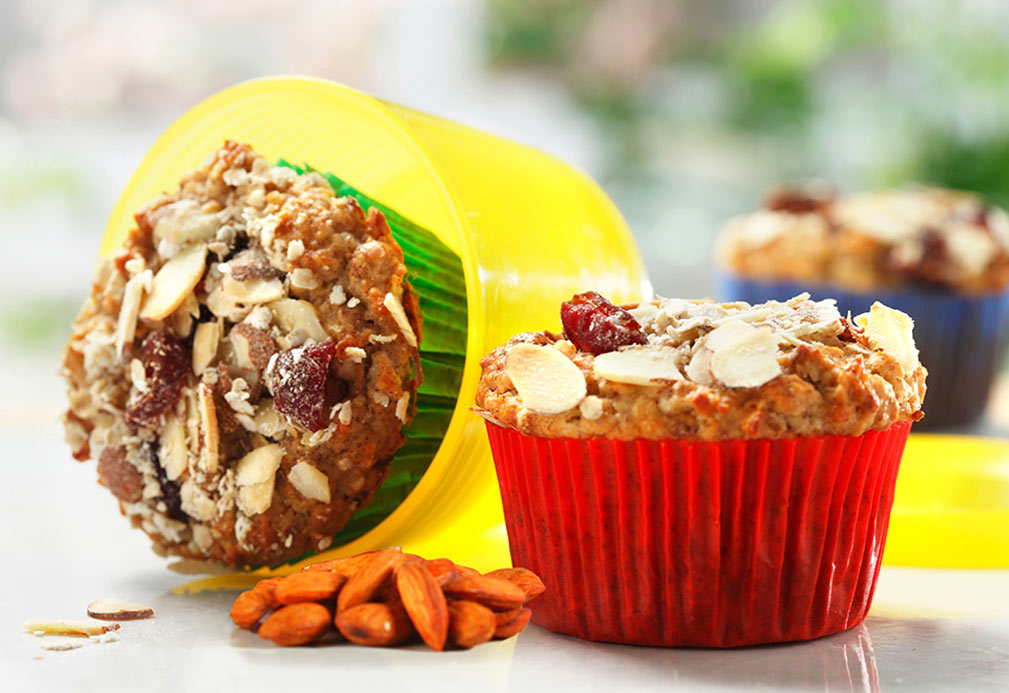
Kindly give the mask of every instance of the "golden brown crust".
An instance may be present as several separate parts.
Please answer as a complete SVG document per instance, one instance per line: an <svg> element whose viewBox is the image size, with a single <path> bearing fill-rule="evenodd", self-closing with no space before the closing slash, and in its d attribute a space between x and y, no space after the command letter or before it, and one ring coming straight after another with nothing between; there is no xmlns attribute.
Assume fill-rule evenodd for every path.
<svg viewBox="0 0 1009 693"><path fill-rule="evenodd" d="M99 473L133 523L149 534L160 552L237 566L280 562L322 548L372 496L385 477L389 459L403 443L401 429L412 417L420 374L418 352L390 312L389 304L400 302L416 337L421 333L416 299L406 283L402 252L380 212L365 213L353 198L337 198L321 176L272 167L246 145L229 142L181 182L178 192L162 196L140 211L120 254L100 265L89 297L76 320L63 362L71 400L65 430L76 459L101 458ZM325 380L325 408L319 430L277 410L277 360L285 351L305 355L304 346L326 342L335 344ZM145 286L140 295L149 300L160 269L195 243L207 245L205 265L191 295L165 317L129 319L128 282ZM141 346L153 333L166 333L187 358L177 397L164 411L131 419L123 414L152 386ZM265 448L277 451L261 473L239 474L239 463L248 453ZM269 292L269 300L236 298L236 288ZM203 363L196 343L202 339L208 355ZM136 325L123 340L123 324Z"/></svg>
<svg viewBox="0 0 1009 693"><path fill-rule="evenodd" d="M641 385L601 378L595 369L596 355L574 350L570 343L548 332L520 334L492 351L480 362L483 370L476 397L477 414L532 436L581 438L717 440L796 437L828 434L857 435L869 430L884 430L897 421L920 419L926 372L919 364L907 375L892 354L871 349L839 326L827 332L781 345L777 359L782 373L757 387L728 387L716 382L702 384L687 377ZM578 368L586 382L586 397L579 405L557 414L538 413L527 408L507 372L509 350L520 343L560 348ZM685 333L677 347L691 349L697 333Z"/></svg>

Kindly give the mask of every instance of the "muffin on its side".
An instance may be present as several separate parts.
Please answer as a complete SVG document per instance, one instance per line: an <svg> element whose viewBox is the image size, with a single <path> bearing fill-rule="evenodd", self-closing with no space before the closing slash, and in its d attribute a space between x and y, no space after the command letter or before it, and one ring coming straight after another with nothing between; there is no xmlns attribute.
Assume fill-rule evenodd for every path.
<svg viewBox="0 0 1009 693"><path fill-rule="evenodd" d="M416 301L406 281L403 256L380 213L365 214L352 197L338 198L323 177L273 166L245 145L228 142L181 182L179 191L159 197L136 214L136 223L121 251L98 267L91 294L78 316L63 360L71 404L65 419L67 438L77 460L97 459L99 479L118 499L123 513L150 536L159 552L235 566L273 564L324 548L355 511L366 505L385 476L388 460L403 443L401 428L411 419L420 375L418 353L420 326Z"/></svg>
<svg viewBox="0 0 1009 693"><path fill-rule="evenodd" d="M978 196L931 187L838 197L811 191L780 191L768 196L764 209L726 222L716 247L721 298L757 302L772 299L782 300L803 290L818 298L835 297L841 312L861 313L877 299L912 316L916 322L922 363L929 369L931 394L923 423L932 428L970 423L982 414L992 381L1009 340L1009 216L1002 209L985 204Z"/></svg>
<svg viewBox="0 0 1009 693"><path fill-rule="evenodd" d="M591 291L562 306L563 336L547 332L520 334L485 357L475 410L485 418L500 482L513 560L538 572L548 584L574 586L546 593L533 617L542 626L588 639L658 645L731 646L817 637L858 625L867 612L878 573L899 461L912 422L920 419L926 372L918 360L909 317L879 304L850 321L839 314L832 300L813 301L806 295L757 305L664 299L622 310Z"/></svg>

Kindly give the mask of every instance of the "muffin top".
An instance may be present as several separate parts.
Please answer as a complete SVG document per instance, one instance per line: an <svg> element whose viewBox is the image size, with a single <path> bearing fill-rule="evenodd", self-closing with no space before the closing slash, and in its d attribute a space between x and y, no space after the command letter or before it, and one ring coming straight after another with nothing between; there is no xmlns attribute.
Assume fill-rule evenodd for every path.
<svg viewBox="0 0 1009 693"><path fill-rule="evenodd" d="M412 419L420 377L418 343L421 328L416 299L407 281L403 255L382 215L375 208L366 213L353 197L338 197L323 177L274 166L247 145L229 141L181 181L177 190L160 196L142 208L120 251L99 264L92 290L74 324L62 365L71 404L64 418L67 439L77 460L96 459L99 479L119 501L122 512L151 537L159 552L234 566L272 564L327 547L349 518L368 502L385 477L389 460L405 440L401 429Z"/></svg>
<svg viewBox="0 0 1009 693"><path fill-rule="evenodd" d="M860 434L870 430L884 430L895 422L920 419L927 370L919 363L909 316L876 302L868 313L853 318L840 316L834 300L812 301L806 293L785 302L770 301L760 305L667 299L620 308L591 291L562 304L563 335L544 332L519 334L484 358L474 411L489 420L536 437L717 440Z"/></svg>
<svg viewBox="0 0 1009 693"><path fill-rule="evenodd" d="M751 279L798 281L814 284L830 284L856 291L909 286L942 288L967 293L999 292L1009 286L1009 214L971 194L934 188L883 191L839 198L817 191L779 191L769 195L762 210L728 221L715 248L721 266L734 274Z"/></svg>

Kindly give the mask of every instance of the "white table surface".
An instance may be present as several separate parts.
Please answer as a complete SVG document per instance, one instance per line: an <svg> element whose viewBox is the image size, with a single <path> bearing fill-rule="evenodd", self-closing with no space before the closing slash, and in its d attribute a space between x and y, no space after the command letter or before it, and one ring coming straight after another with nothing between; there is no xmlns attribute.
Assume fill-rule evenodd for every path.
<svg viewBox="0 0 1009 693"><path fill-rule="evenodd" d="M652 690L1009 691L1009 570L949 571L883 567L871 613L862 627L807 643L744 648L730 651L652 648L589 643L531 626L516 638L461 652L433 653L418 645L390 650L340 644L283 650L233 627L227 615L234 593L175 596L170 590L187 579L164 569L164 561L151 553L146 537L120 517L109 494L95 485L94 463L77 464L70 458L57 424L0 423L0 442L7 482L0 487L0 550L9 563L0 583L0 690L169 691L439 691L494 692ZM104 596L135 600L154 606L156 617L123 625L114 643L91 643L67 652L43 651L36 637L22 632L21 623L30 618L84 619L87 603Z"/></svg>

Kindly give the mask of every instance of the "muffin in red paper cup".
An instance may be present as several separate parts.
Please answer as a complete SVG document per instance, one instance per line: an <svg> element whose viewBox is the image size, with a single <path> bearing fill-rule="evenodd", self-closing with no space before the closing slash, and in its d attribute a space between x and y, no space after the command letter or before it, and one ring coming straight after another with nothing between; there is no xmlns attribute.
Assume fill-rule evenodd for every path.
<svg viewBox="0 0 1009 693"><path fill-rule="evenodd" d="M623 310L590 291L562 305L563 336L546 332L520 334L485 357L475 410L485 418L501 490L513 562L536 571L549 588L535 606L533 621L551 630L591 640L650 645L725 647L815 638L860 624L868 611L879 570L899 462L912 421L920 419L926 372L919 362L910 317L879 304L850 321L840 315L833 300L811 301L807 295L757 305L664 299Z"/></svg>

